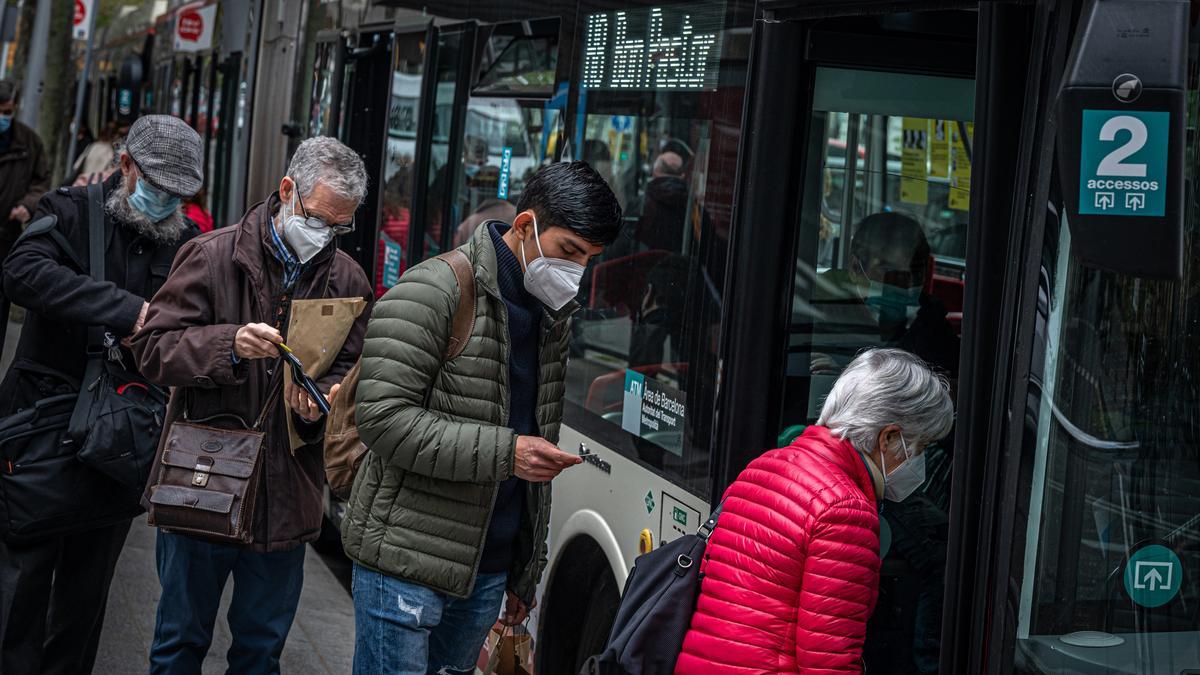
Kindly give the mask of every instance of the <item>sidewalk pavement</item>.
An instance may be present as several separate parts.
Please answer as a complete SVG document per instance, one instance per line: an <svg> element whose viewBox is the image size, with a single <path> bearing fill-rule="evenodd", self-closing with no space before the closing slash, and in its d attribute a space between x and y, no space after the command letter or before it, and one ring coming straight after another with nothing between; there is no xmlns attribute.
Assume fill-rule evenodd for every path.
<svg viewBox="0 0 1200 675"><path fill-rule="evenodd" d="M147 672L149 647L152 641L157 603L160 591L155 564L155 529L147 526L144 516L135 520L118 564L111 588L106 617L94 673L109 675L141 675ZM298 612L281 659L281 671L294 675L321 674L342 675L351 671L354 640L354 620L352 600L342 585L317 554L310 547L306 556L304 585ZM204 675L224 673L227 667L225 656L230 644L230 631L225 617L234 585L231 578L226 586L211 648L203 669Z"/></svg>

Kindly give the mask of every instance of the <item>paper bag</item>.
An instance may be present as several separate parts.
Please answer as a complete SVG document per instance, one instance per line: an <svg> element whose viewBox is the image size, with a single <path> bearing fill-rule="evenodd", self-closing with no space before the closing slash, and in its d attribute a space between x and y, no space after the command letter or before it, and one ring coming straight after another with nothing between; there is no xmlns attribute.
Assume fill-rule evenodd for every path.
<svg viewBox="0 0 1200 675"><path fill-rule="evenodd" d="M360 297L347 298L301 299L292 301L289 324L286 334L286 343L304 366L305 374L315 380L327 373L340 351L355 321L366 307L367 301ZM290 447L293 452L304 445L294 429L292 416L288 414L287 419ZM286 390L290 392L292 384L290 366L285 363L284 379Z"/></svg>
<svg viewBox="0 0 1200 675"><path fill-rule="evenodd" d="M479 666L484 675L530 675L532 671L531 658L532 637L523 626L507 627L497 623L490 632L485 643ZM485 654L487 659L485 665L482 661Z"/></svg>

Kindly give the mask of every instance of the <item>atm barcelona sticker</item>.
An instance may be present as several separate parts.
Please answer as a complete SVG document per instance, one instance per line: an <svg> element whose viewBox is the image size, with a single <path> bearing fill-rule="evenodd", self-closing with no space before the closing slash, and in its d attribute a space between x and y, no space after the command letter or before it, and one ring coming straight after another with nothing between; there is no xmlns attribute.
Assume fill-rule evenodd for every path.
<svg viewBox="0 0 1200 675"><path fill-rule="evenodd" d="M682 392L633 370L626 370L621 426L624 430L656 444L677 456L682 456L682 436L686 414L685 398Z"/></svg>
<svg viewBox="0 0 1200 675"><path fill-rule="evenodd" d="M1081 214L1117 216L1159 217L1165 216L1170 122L1170 112L1161 111L1086 110L1082 112L1082 138L1080 160L1079 210Z"/></svg>

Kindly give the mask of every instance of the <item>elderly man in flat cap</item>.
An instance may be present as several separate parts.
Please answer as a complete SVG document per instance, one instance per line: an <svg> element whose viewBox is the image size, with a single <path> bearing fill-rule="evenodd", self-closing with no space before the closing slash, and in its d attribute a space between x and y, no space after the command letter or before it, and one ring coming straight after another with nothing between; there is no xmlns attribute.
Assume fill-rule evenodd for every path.
<svg viewBox="0 0 1200 675"><path fill-rule="evenodd" d="M0 414L8 414L46 395L52 381L39 379L38 371L56 372L81 380L85 370L88 325L102 325L117 338L128 338L144 324L149 300L165 281L178 248L199 231L181 215L181 200L192 196L202 186L203 145L197 133L176 117L145 116L133 123L120 158L120 170L103 183L103 196L95 203L89 203L88 187L59 188L41 198L30 223L2 267L5 296L28 310L14 364L0 385ZM0 542L0 672L10 675L29 673L90 673L95 659L110 582L133 517L140 511L136 493L124 500L78 505L90 518L87 528L21 545ZM89 275L89 208L102 208L106 234L105 281L96 281ZM136 359L123 347L115 345L127 370L136 368ZM64 494L46 497L70 499L80 486L63 484ZM96 471L95 481L111 480Z"/></svg>

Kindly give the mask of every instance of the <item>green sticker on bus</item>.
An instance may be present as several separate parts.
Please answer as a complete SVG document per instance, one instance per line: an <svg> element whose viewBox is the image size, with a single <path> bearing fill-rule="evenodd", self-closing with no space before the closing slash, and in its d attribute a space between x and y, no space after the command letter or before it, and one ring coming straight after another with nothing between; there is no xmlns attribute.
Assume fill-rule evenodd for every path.
<svg viewBox="0 0 1200 675"><path fill-rule="evenodd" d="M1182 580L1182 564L1178 556L1170 549L1161 545L1155 544L1141 548L1131 555L1126 565L1124 576L1125 589L1134 603L1149 608L1156 608L1169 602L1178 594Z"/></svg>
<svg viewBox="0 0 1200 675"><path fill-rule="evenodd" d="M686 511L678 507L673 507L672 518L677 524L686 527L688 524L688 515Z"/></svg>

